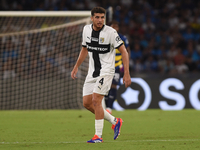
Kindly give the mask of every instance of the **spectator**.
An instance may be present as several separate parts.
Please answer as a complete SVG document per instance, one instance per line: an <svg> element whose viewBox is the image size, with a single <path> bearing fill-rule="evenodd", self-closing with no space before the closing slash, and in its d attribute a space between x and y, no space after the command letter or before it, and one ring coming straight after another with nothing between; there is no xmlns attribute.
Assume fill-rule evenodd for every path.
<svg viewBox="0 0 200 150"><path fill-rule="evenodd" d="M183 33L183 37L187 43L189 40L195 40L195 36L193 32L192 33L192 28L189 27L187 28L185 33Z"/></svg>
<svg viewBox="0 0 200 150"><path fill-rule="evenodd" d="M168 58L166 59L166 63L163 68L164 68L163 71L165 74L172 74L174 69L174 64L172 60Z"/></svg>
<svg viewBox="0 0 200 150"><path fill-rule="evenodd" d="M174 63L175 65L179 65L183 62L184 64L185 60L185 57L182 53L182 52L181 48L177 48L177 53L174 57L174 59L173 57Z"/></svg>
<svg viewBox="0 0 200 150"><path fill-rule="evenodd" d="M63 52L58 52L60 53L56 54L55 59L56 66L58 67L58 73L61 74L65 74L67 71L67 58L68 57L64 56ZM69 73L69 70L68 71Z"/></svg>
<svg viewBox="0 0 200 150"><path fill-rule="evenodd" d="M113 19L120 21L120 28L122 33L127 35L127 36L131 44L131 51L130 68L134 70L141 70L136 68L141 68L146 69L143 67L137 67L134 65L144 66L153 55L153 59L158 65L158 69L153 71L168 72L163 70L172 70L170 69L162 69L169 64L173 64L172 60L173 60L178 51L177 47L181 48L186 61L182 61L189 67L188 72L195 72L195 68L199 73L200 69L200 25L199 26L200 20L199 2L190 0L182 1L164 0L166 1L139 1L141 0L132 1L128 0L124 1L108 1L104 0L100 1L94 0L71 0L69 1L61 0L29 1L8 1L2 0L0 8L2 10L90 10L95 4L107 8L112 5L114 14ZM47 39L46 34L51 37L56 37L58 42L69 36L66 29L64 32L54 31L54 35L50 32L44 34L42 33L37 35L36 38L30 39L28 35L23 37L13 37L9 46L16 49L9 50L5 43L8 43L8 39L2 38L1 58L2 62L1 69L6 79L9 76L16 76L16 73L26 70L33 71L32 69L36 67L35 71L38 70L38 74L43 67L46 66L48 62L51 63L55 56L53 56L61 51L53 52L51 58L47 58L47 52L52 50L55 43L55 38ZM21 18L17 18L20 24L15 24L16 20L14 19L2 22L0 29L0 33L14 32L18 31L23 24L23 30L28 30L39 29L45 27L49 27L53 25L69 22L70 20L66 18L64 19L60 18L50 23L48 18L47 21L38 21L36 16L29 19L27 26L24 24L28 21ZM66 45L70 48L72 48L73 43L67 41L64 43L59 44L57 49L63 50ZM26 55L20 55L22 50L25 48L26 50L22 52ZM31 58L33 55L32 51L36 52L34 58ZM25 44L24 48L20 48L19 45L22 45ZM192 68L191 69L192 64L196 67ZM15 69L21 66L21 69ZM16 67L16 59L18 64Z"/></svg>
<svg viewBox="0 0 200 150"><path fill-rule="evenodd" d="M141 59L137 58L135 61L134 66L133 64L133 69L135 73L142 73L144 71L144 67L141 61Z"/></svg>
<svg viewBox="0 0 200 150"><path fill-rule="evenodd" d="M197 65L194 61L193 62L191 57L190 57L186 57L186 59L185 63L188 68L188 71L192 72L196 72L197 70Z"/></svg>
<svg viewBox="0 0 200 150"><path fill-rule="evenodd" d="M12 77L14 78L16 76L16 72L15 72L17 65L16 67L16 63L18 55L18 51L16 46L13 42L12 44L11 38L10 40L9 38L5 44L5 45L3 53L3 71L4 69L3 79L6 79Z"/></svg>
<svg viewBox="0 0 200 150"><path fill-rule="evenodd" d="M133 50L131 50L131 59L135 60L139 58L140 60L142 57L142 52L140 48L140 46L137 42L134 46Z"/></svg>
<svg viewBox="0 0 200 150"><path fill-rule="evenodd" d="M167 57L170 59L174 59L174 58L177 54L177 49L175 45L170 46L172 47L167 51Z"/></svg>
<svg viewBox="0 0 200 150"><path fill-rule="evenodd" d="M147 18L147 21L142 24L142 27L145 31L150 30L154 30L155 29L155 25L152 23L151 18Z"/></svg>
<svg viewBox="0 0 200 150"><path fill-rule="evenodd" d="M157 72L158 70L158 63L157 62L152 55L149 55L147 59L144 63L144 67L145 71L152 72Z"/></svg>

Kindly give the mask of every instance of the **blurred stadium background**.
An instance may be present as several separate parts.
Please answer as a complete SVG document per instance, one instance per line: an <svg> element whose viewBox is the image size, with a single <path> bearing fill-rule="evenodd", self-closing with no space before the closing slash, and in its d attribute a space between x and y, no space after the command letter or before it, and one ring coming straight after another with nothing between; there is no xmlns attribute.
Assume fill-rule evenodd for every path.
<svg viewBox="0 0 200 150"><path fill-rule="evenodd" d="M127 90L120 86L117 98L118 102L115 103L115 108L120 110L125 109L135 109L144 110L150 108L159 108L167 110L180 110L186 108L191 108L200 109L200 85L199 81L200 69L200 2L191 0L116 0L100 0L102 1L93 0L1 0L0 5L0 11L33 11L38 12L55 11L55 13L61 11L89 11L95 6L101 6L107 9L112 7L113 11L112 18L120 23L120 32L128 37L131 51L130 60L130 70L133 83ZM0 110L15 109L78 109L82 108L82 86L87 69L87 62L83 64L80 70L78 81L72 81L70 77L70 72L78 56L81 45L81 35L82 27L89 22L85 20L88 16L83 17L55 16L17 16L13 17L0 15ZM136 91L140 93L135 97ZM130 100L131 95L135 98ZM110 21L107 18L106 22Z"/></svg>

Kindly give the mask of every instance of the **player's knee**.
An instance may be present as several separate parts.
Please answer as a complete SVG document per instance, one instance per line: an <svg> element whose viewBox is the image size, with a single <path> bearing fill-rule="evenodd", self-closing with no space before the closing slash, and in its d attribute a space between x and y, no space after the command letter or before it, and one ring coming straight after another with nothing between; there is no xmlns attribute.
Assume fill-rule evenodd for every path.
<svg viewBox="0 0 200 150"><path fill-rule="evenodd" d="M92 95L87 95L89 96L84 96L83 99L83 105L86 109L90 110L92 106Z"/></svg>
<svg viewBox="0 0 200 150"><path fill-rule="evenodd" d="M91 105L88 101L83 101L83 105L86 109L90 109Z"/></svg>
<svg viewBox="0 0 200 150"><path fill-rule="evenodd" d="M92 102L94 107L102 106L101 105L101 101L99 99L95 98L93 98Z"/></svg>

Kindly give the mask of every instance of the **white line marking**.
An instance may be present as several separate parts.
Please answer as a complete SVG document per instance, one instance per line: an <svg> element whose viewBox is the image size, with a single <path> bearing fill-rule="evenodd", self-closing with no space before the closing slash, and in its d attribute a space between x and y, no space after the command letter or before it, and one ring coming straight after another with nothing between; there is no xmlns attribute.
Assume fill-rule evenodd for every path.
<svg viewBox="0 0 200 150"><path fill-rule="evenodd" d="M132 140L118 141L120 140L116 141L103 141L106 143L121 142L183 142L196 141L200 141L200 139L181 139L173 140L170 139L166 140ZM13 144L73 144L86 143L86 141L79 141L69 142L65 141L67 142L0 142L0 144L8 144L6 145Z"/></svg>

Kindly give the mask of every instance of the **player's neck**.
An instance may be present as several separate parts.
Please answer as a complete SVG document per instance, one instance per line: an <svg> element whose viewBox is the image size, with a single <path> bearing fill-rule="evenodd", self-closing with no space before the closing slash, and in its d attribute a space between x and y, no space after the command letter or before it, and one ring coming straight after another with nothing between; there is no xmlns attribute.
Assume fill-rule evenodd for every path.
<svg viewBox="0 0 200 150"><path fill-rule="evenodd" d="M94 31L98 31L97 32L102 30L104 26L104 25L101 27L97 27L93 25L92 24L92 28Z"/></svg>

